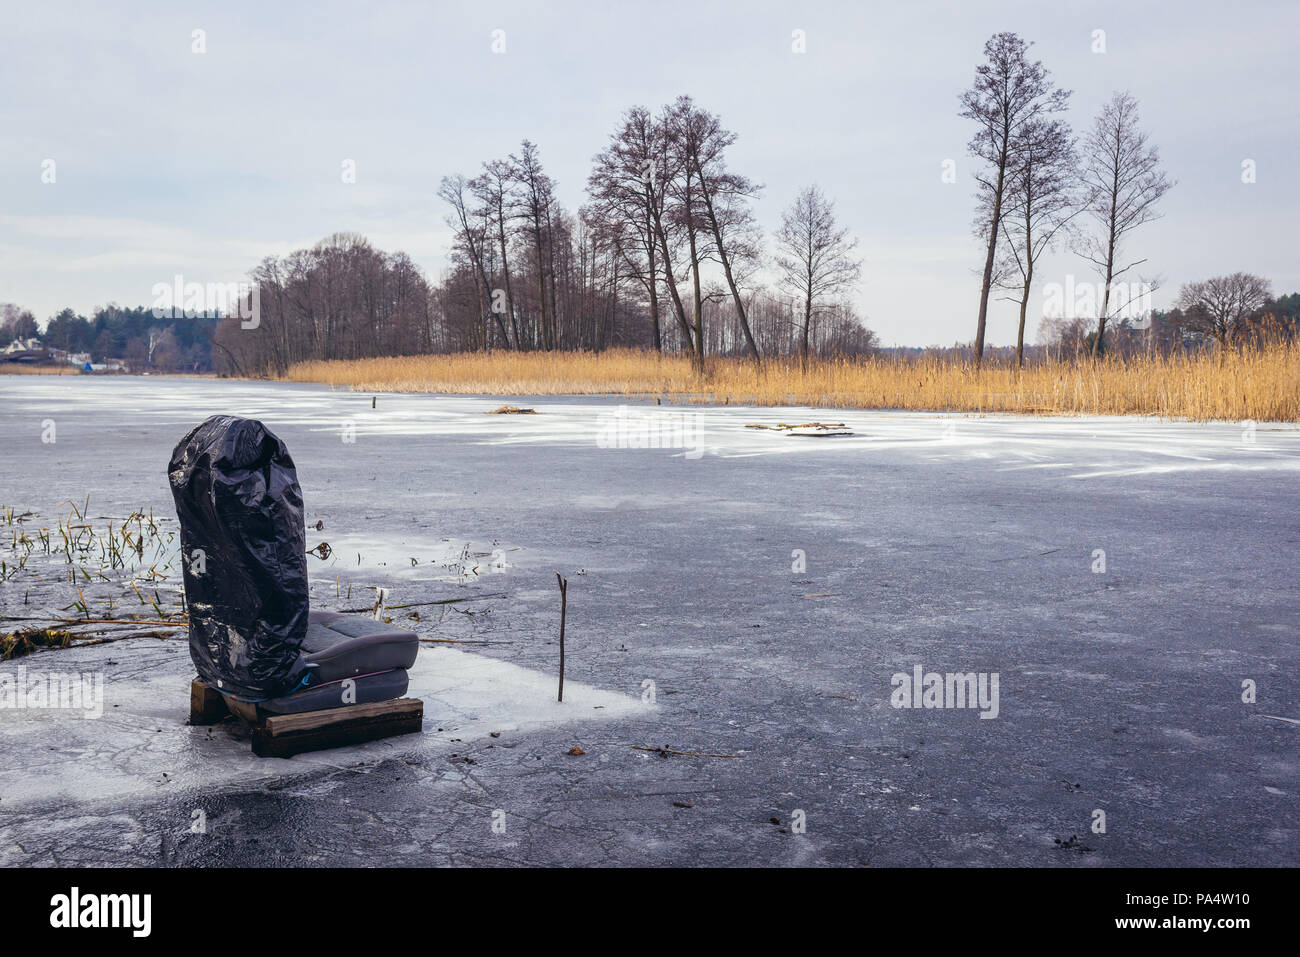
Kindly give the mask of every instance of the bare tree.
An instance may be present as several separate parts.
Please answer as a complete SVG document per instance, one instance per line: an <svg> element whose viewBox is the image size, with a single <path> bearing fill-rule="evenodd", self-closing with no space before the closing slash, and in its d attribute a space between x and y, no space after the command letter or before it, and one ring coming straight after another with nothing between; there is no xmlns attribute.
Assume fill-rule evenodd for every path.
<svg viewBox="0 0 1300 957"><path fill-rule="evenodd" d="M654 121L655 134L653 159L649 167L650 181L658 200L650 206L653 226L662 256L664 279L670 295L685 347L694 352L701 369L703 361L703 341L698 332L702 327L698 290L698 245L695 241L697 233L692 190L689 181L683 175L686 169L680 150L676 149L671 131L670 111L664 108ZM687 263L696 278L695 316L697 323L694 329L686 316L677 280L678 273L673 264L680 262L683 249L688 249L690 258ZM683 232L690 242L683 241Z"/></svg>
<svg viewBox="0 0 1300 957"><path fill-rule="evenodd" d="M0 306L0 346L8 344L14 340L32 338L38 336L38 326L35 316L31 311L23 309L13 303L5 303Z"/></svg>
<svg viewBox="0 0 1300 957"><path fill-rule="evenodd" d="M514 185L513 196L513 212L515 217L522 220L533 244L538 288L538 311L543 347L549 350L556 347L556 317L554 313L554 288L553 261L548 249L552 225L551 221L554 198L554 182L542 169L538 150L535 144L525 138L522 142L520 152L509 157L510 175ZM552 285L552 310L548 319L546 305L546 281L549 277Z"/></svg>
<svg viewBox="0 0 1300 957"><path fill-rule="evenodd" d="M661 230L667 251L667 228L683 236L687 268L690 274L693 311L691 321L695 363L698 370L703 372L705 348L704 323L704 297L701 269L711 243L706 226L700 187L691 153L688 128L693 122L694 105L688 97L680 97L675 103L663 109L659 117L664 129L667 204ZM666 251L666 261L671 254Z"/></svg>
<svg viewBox="0 0 1300 957"><path fill-rule="evenodd" d="M147 360L150 365L155 364L155 356L156 352L163 340L164 334L170 330L166 327L158 326L148 329L147 352Z"/></svg>
<svg viewBox="0 0 1300 957"><path fill-rule="evenodd" d="M509 266L507 226L510 215L508 207L511 184L511 169L509 163L499 160L483 163L483 172L468 183L468 187L481 205L477 213L489 223L498 247L504 282L505 308L509 316L515 349L522 347Z"/></svg>
<svg viewBox="0 0 1300 957"><path fill-rule="evenodd" d="M1148 135L1139 128L1138 102L1127 92L1116 92L1102 109L1084 143L1082 172L1084 185L1088 193L1087 209L1100 228L1099 234L1087 237L1079 252L1094 265L1103 281L1102 300L1092 354L1098 357L1102 352L1106 324L1109 317L1112 283L1119 277L1144 262L1145 258L1119 265L1126 236L1138 227L1157 218L1156 204L1173 185L1161 169L1157 148L1149 143Z"/></svg>
<svg viewBox="0 0 1300 957"><path fill-rule="evenodd" d="M814 308L835 297L860 278L861 264L855 255L856 240L849 237L848 229L837 224L833 204L815 184L801 191L783 215L781 225L775 236L778 252L776 263L781 274L781 285L801 299L803 316L800 331L799 352L803 368L807 368L810 328Z"/></svg>
<svg viewBox="0 0 1300 957"><path fill-rule="evenodd" d="M744 298L740 291L741 271L758 259L757 228L749 208L749 202L762 188L745 177L728 170L724 151L736 141L736 134L723 128L718 116L698 108L689 96L681 96L670 109L671 128L675 142L684 160L688 192L693 172L701 220L713 238L712 254L722 269L749 352L756 362L761 359L747 319ZM699 283L696 279L697 304L699 300ZM698 278L697 259L695 273Z"/></svg>
<svg viewBox="0 0 1300 957"><path fill-rule="evenodd" d="M1246 328L1251 315L1263 309L1272 299L1272 291L1270 281L1255 275L1237 272L1232 274L1183 285L1178 298L1178 306L1186 315L1186 325L1193 330L1214 339L1226 350Z"/></svg>
<svg viewBox="0 0 1300 957"><path fill-rule="evenodd" d="M485 221L476 216L469 210L466 199L468 182L464 176L459 174L441 179L438 196L452 207L452 211L445 220L455 233L454 251L461 255L472 270L481 297L485 325L494 315L504 344L510 346L510 337L500 311L494 311L492 307L492 285L487 272L485 252L489 240Z"/></svg>
<svg viewBox="0 0 1300 957"><path fill-rule="evenodd" d="M636 106L625 112L621 129L611 136L608 147L596 156L588 182L588 192L593 201L591 216L601 224L601 232L617 244L632 277L644 288L648 296L653 345L656 351L663 351L658 290L664 254L660 252L660 236L665 198L665 179L660 173L664 148L662 127L644 107ZM678 320L689 343L690 336L684 313L678 302Z"/></svg>
<svg viewBox="0 0 1300 957"><path fill-rule="evenodd" d="M1074 139L1067 123L1057 119L1039 118L1023 128L1012 166L1008 172L1004 205L1003 252L996 272L996 284L1012 291L1006 298L1019 304L1019 317L1016 354L1017 369L1023 365L1026 318L1035 266L1042 253L1052 247L1055 239L1082 210L1075 179L1077 174Z"/></svg>
<svg viewBox="0 0 1300 957"><path fill-rule="evenodd" d="M1026 56L1029 45L1014 33L1004 32L991 37L984 46L986 62L977 68L974 85L961 96L961 116L975 121L979 128L967 146L970 152L990 165L991 169L975 176L989 215L977 228L977 232L986 242L986 259L983 273L974 354L976 364L982 362L990 291L992 287L1008 174L1024 142L1026 130L1048 114L1066 109L1070 92L1056 89L1041 61L1029 62Z"/></svg>

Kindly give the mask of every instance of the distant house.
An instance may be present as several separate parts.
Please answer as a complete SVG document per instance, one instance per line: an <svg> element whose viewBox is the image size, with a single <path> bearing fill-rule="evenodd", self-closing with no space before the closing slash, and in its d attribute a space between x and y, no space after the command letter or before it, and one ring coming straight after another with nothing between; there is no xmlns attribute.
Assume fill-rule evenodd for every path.
<svg viewBox="0 0 1300 957"><path fill-rule="evenodd" d="M39 339L33 337L26 339L16 339L7 346L0 350L0 359L6 362L28 364L35 364L44 360L46 356L46 351Z"/></svg>
<svg viewBox="0 0 1300 957"><path fill-rule="evenodd" d="M60 362L82 367L91 362L90 354L85 352L75 353L60 349L50 349L50 358L56 362Z"/></svg>

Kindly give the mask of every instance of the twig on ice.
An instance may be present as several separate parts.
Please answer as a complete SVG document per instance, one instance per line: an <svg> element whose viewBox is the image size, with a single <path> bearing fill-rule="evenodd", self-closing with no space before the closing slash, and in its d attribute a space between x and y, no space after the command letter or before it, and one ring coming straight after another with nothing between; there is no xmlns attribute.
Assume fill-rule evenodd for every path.
<svg viewBox="0 0 1300 957"><path fill-rule="evenodd" d="M666 747L631 746L633 750L647 751L665 756L670 755L676 755L721 758L739 758L743 755L734 754L708 753L676 750Z"/></svg>
<svg viewBox="0 0 1300 957"><path fill-rule="evenodd" d="M561 595L561 620L559 641L560 647L559 687L557 700L562 703L563 699L564 670L565 666L565 624L567 608L567 579L556 573Z"/></svg>

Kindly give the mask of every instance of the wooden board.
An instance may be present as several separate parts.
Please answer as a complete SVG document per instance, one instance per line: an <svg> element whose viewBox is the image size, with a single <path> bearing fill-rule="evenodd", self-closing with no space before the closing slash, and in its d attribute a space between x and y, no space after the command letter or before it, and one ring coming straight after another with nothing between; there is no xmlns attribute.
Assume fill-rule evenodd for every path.
<svg viewBox="0 0 1300 957"><path fill-rule="evenodd" d="M355 744L401 734L421 732L424 703L419 699L401 698L392 700L298 714L268 716L262 723L253 725L253 752L263 757L287 757L303 752Z"/></svg>
<svg viewBox="0 0 1300 957"><path fill-rule="evenodd" d="M189 724L194 725L213 725L232 715L242 718L252 727L253 753L265 757L285 757L304 752L365 742L395 735L421 732L424 703L420 699L404 698L288 715L273 715L259 720L256 705L227 697L196 678L191 683Z"/></svg>
<svg viewBox="0 0 1300 957"><path fill-rule="evenodd" d="M230 714L225 699L221 693L206 685L202 680L195 678L191 684L189 725L211 725L219 722Z"/></svg>
<svg viewBox="0 0 1300 957"><path fill-rule="evenodd" d="M230 712L250 724L255 724L259 723L258 709L255 703L243 701L225 695L225 703Z"/></svg>

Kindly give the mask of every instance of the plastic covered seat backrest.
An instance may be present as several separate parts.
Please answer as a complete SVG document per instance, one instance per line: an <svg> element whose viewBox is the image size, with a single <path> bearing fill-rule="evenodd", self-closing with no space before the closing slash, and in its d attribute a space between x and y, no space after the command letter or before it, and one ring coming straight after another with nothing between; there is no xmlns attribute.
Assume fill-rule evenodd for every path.
<svg viewBox="0 0 1300 957"><path fill-rule="evenodd" d="M227 415L212 416L187 434L175 447L167 469L180 525L183 571L189 617L190 653L202 681L234 696L255 700L287 693L299 683L306 671L299 652L307 628L309 603L302 496L294 464L284 443L259 421Z"/></svg>

